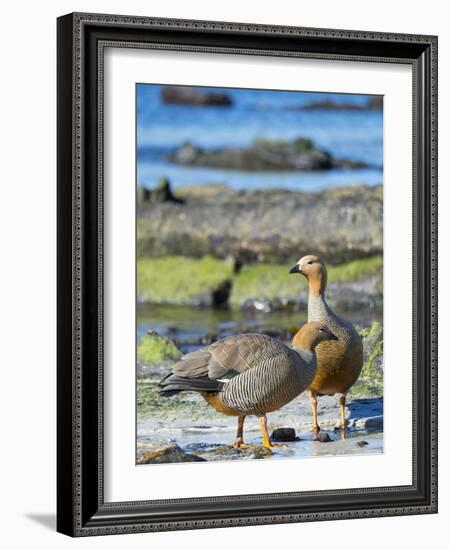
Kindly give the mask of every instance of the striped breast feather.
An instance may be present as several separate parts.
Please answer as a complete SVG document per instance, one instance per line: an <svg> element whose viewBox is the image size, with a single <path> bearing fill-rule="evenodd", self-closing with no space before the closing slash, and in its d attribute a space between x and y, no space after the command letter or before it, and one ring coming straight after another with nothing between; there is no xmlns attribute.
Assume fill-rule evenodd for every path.
<svg viewBox="0 0 449 550"><path fill-rule="evenodd" d="M223 387L222 394L223 402L230 407L248 414L263 414L280 408L306 389L313 377L308 377L306 372L296 369L292 366L293 358L282 352L263 360L252 368L243 372Z"/></svg>

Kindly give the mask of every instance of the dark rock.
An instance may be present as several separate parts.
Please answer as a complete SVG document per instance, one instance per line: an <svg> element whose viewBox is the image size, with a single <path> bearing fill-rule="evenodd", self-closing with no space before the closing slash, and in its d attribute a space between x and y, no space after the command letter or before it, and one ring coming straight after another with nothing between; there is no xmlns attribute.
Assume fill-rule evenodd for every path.
<svg viewBox="0 0 449 550"><path fill-rule="evenodd" d="M232 288L232 281L229 279L224 279L216 288L208 289L193 299L193 305L197 307L222 307L227 305Z"/></svg>
<svg viewBox="0 0 449 550"><path fill-rule="evenodd" d="M171 190L170 183L167 178L161 178L158 185L154 190L151 195L151 200L154 202L173 202L182 204L185 201L181 199L174 196Z"/></svg>
<svg viewBox="0 0 449 550"><path fill-rule="evenodd" d="M147 202L149 202L151 198L151 190L148 189L144 187L139 186L137 189L137 204L141 204Z"/></svg>
<svg viewBox="0 0 449 550"><path fill-rule="evenodd" d="M298 439L294 428L278 428L272 432L271 437L272 441L281 442L288 442L297 441Z"/></svg>
<svg viewBox="0 0 449 550"><path fill-rule="evenodd" d="M312 102L301 107L299 107L299 110L321 110L344 111L362 111L367 109L366 105L351 103L336 102L336 101L329 99L325 99L314 102Z"/></svg>
<svg viewBox="0 0 449 550"><path fill-rule="evenodd" d="M372 96L369 100L367 104L367 107L372 110L382 110L383 108L383 96L378 95L380 96Z"/></svg>
<svg viewBox="0 0 449 550"><path fill-rule="evenodd" d="M152 190L150 190L143 188L139 188L138 197L138 202L143 203L141 202L163 203L168 202L180 204L183 204L185 201L181 198L176 197L172 192L170 183L168 179L163 177L159 181L158 185Z"/></svg>
<svg viewBox="0 0 449 550"><path fill-rule="evenodd" d="M335 159L326 151L315 146L311 140L304 138L299 138L289 142L282 140L273 141L265 139L257 139L251 146L244 148L236 148L232 147L217 149L205 149L188 142L168 155L167 159L178 164L193 166L205 166L217 168L247 171L272 170L285 170L310 171L331 169L335 167L354 168L359 168L367 165L361 162L342 159Z"/></svg>
<svg viewBox="0 0 449 550"><path fill-rule="evenodd" d="M137 464L158 464L165 463L192 462L205 461L205 459L196 455L187 453L180 448L176 443L163 441L145 441L139 445L137 456Z"/></svg>
<svg viewBox="0 0 449 550"><path fill-rule="evenodd" d="M185 86L165 86L162 90L161 94L163 101L167 104L171 104L197 106L209 106L228 107L232 105L232 100L227 94L207 91L202 90L198 88Z"/></svg>
<svg viewBox="0 0 449 550"><path fill-rule="evenodd" d="M326 432L321 431L317 433L312 441L324 443L333 441L332 439L327 432Z"/></svg>
<svg viewBox="0 0 449 550"><path fill-rule="evenodd" d="M215 307L219 307L227 304L231 292L232 286L232 282L229 278L220 283L218 287L212 291L212 305Z"/></svg>
<svg viewBox="0 0 449 550"><path fill-rule="evenodd" d="M356 442L356 446L361 448L365 446L369 445L369 443L367 441L363 440Z"/></svg>
<svg viewBox="0 0 449 550"><path fill-rule="evenodd" d="M356 103L342 102L337 102L331 99L325 99L313 102L308 104L295 107L289 107L288 110L302 110L309 111L320 110L343 111L359 111L382 110L383 106L383 96L371 96L365 104Z"/></svg>

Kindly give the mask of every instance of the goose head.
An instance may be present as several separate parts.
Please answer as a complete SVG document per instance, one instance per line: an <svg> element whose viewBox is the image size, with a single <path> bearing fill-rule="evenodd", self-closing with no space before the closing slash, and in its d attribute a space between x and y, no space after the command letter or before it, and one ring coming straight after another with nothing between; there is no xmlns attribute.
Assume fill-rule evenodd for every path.
<svg viewBox="0 0 449 550"><path fill-rule="evenodd" d="M290 270L289 273L294 274L298 273L304 276L308 280L310 292L315 295L323 294L325 290L327 282L327 271L325 266L318 256L312 255L303 256Z"/></svg>
<svg viewBox="0 0 449 550"><path fill-rule="evenodd" d="M308 351L314 351L316 347L319 344L324 341L337 341L338 339L327 326L319 322L309 322L302 326L293 339L293 347L302 349Z"/></svg>

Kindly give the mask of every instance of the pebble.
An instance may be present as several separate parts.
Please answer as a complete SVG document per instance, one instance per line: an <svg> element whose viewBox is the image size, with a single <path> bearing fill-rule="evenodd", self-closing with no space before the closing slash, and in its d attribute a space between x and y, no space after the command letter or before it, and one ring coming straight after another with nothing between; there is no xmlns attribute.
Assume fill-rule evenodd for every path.
<svg viewBox="0 0 449 550"><path fill-rule="evenodd" d="M314 441L317 442L325 443L327 442L331 442L332 440L328 433L320 431L314 438Z"/></svg>
<svg viewBox="0 0 449 550"><path fill-rule="evenodd" d="M296 435L295 428L278 428L272 432L271 437L272 441L283 442L290 442L299 440Z"/></svg>

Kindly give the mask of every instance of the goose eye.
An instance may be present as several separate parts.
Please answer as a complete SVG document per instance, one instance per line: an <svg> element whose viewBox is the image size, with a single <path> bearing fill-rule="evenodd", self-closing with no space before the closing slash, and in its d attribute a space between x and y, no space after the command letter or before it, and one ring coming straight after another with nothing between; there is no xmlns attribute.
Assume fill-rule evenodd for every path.
<svg viewBox="0 0 449 550"><path fill-rule="evenodd" d="M313 261L308 261L307 263L308 265L312 265L313 263Z"/></svg>

